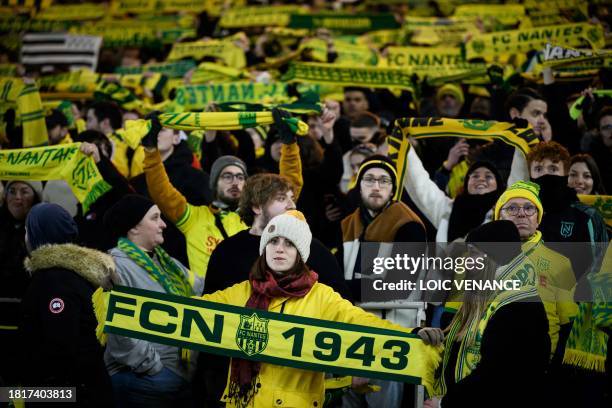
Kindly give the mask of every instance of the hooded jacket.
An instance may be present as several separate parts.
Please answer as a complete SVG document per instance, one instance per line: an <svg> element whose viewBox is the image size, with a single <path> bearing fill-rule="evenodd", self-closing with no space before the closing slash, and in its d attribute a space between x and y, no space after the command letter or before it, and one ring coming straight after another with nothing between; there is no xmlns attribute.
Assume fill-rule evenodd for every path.
<svg viewBox="0 0 612 408"><path fill-rule="evenodd" d="M567 186L567 176L546 175L532 180L540 186L540 191L539 195L544 209L544 214L538 230L542 232L543 239L555 250L570 259L577 281L592 269L597 271L603 259L605 250L595 250L595 243L607 243L608 239L605 222L601 216L593 207L583 204L578 200L575 190ZM579 245L569 245L569 243L576 243Z"/></svg>
<svg viewBox="0 0 612 408"><path fill-rule="evenodd" d="M32 252L25 262L26 269L32 276L31 282L22 302L22 320L20 326L20 337L22 341L24 363L22 367L24 384L43 386L64 386L77 387L77 406L90 407L105 407L113 405L111 382L104 365L103 350L96 338L96 321L92 301L93 292L99 287L109 288L114 280L114 262L110 256L101 252L72 244L43 245Z"/></svg>

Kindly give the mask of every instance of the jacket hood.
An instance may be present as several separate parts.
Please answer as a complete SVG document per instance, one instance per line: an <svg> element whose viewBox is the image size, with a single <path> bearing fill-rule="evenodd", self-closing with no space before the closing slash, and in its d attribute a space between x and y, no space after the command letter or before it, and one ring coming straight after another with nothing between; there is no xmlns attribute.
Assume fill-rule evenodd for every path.
<svg viewBox="0 0 612 408"><path fill-rule="evenodd" d="M88 281L96 288L101 287L105 289L110 289L118 280L115 270L115 264L113 258L108 254L95 250L71 244L55 244L51 245L44 245L35 250L25 259L24 264L26 270L32 274L39 271L52 268L62 268L70 270L76 273Z"/></svg>

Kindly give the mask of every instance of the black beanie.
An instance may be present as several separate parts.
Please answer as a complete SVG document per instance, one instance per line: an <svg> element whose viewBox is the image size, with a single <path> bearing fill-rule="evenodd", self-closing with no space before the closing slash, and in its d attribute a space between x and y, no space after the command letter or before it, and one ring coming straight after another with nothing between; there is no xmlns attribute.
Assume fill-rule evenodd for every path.
<svg viewBox="0 0 612 408"><path fill-rule="evenodd" d="M497 191L502 192L506 190L505 182L503 180L498 170L495 165L490 162L486 161L477 161L470 165L466 173L464 181L464 193L467 193L467 189L469 177L470 174L477 169L482 167L486 168L492 172L496 180L497 186Z"/></svg>
<svg viewBox="0 0 612 408"><path fill-rule="evenodd" d="M393 191L392 196L394 196L398 188L397 181L397 172L393 163L391 159L386 156L380 155L372 155L363 161L359 168L357 176L356 185L359 188L361 180L363 176L369 169L374 168L380 168L384 170L388 173L392 180L393 186Z"/></svg>
<svg viewBox="0 0 612 408"><path fill-rule="evenodd" d="M499 220L483 224L469 232L466 238L465 242L475 244L499 265L505 265L521 253L521 239L517 228L513 222L508 220Z"/></svg>
<svg viewBox="0 0 612 408"><path fill-rule="evenodd" d="M26 221L27 235L31 250L35 250L41 246L49 244L58 244L73 243L77 241L78 237L78 231L77 224L66 210L57 204L47 203L40 203L32 207L28 215Z"/></svg>
<svg viewBox="0 0 612 408"><path fill-rule="evenodd" d="M111 232L114 238L126 237L129 230L137 225L143 218L149 210L155 204L146 197L134 194L130 194L123 197L106 212L103 222L106 229Z"/></svg>

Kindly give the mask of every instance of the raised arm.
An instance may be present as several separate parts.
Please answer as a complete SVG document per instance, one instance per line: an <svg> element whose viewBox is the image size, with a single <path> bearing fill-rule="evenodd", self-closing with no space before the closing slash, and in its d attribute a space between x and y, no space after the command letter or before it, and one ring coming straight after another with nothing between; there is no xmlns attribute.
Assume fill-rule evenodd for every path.
<svg viewBox="0 0 612 408"><path fill-rule="evenodd" d="M273 113L275 124L279 133L281 142L282 142L280 160L279 164L280 174L291 181L295 188L295 196L294 200L297 201L303 185L302 166L299 150L299 146L296 140L296 136L287 123L282 119L291 117L288 113L278 109L274 109Z"/></svg>
<svg viewBox="0 0 612 408"><path fill-rule="evenodd" d="M179 191L172 186L164 167L157 146L157 136L162 127L156 116L151 119L152 126L148 134L142 139L142 143L145 149L144 170L148 189L151 197L166 217L174 223L181 219L187 210L187 200Z"/></svg>
<svg viewBox="0 0 612 408"><path fill-rule="evenodd" d="M519 149L515 148L509 176L507 181L507 185L509 186L520 180L529 181L530 179L529 169L525 155Z"/></svg>
<svg viewBox="0 0 612 408"><path fill-rule="evenodd" d="M403 182L403 186L419 209L430 221L436 228L438 228L444 216L452 211L453 200L446 195L430 178L415 150L410 148L407 155L405 176Z"/></svg>

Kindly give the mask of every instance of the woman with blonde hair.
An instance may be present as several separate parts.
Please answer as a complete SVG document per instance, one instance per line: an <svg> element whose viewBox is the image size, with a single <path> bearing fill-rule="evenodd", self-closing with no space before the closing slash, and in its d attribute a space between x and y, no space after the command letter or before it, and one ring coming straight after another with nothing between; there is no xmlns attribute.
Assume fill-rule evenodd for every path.
<svg viewBox="0 0 612 408"><path fill-rule="evenodd" d="M467 271L464 279L478 281L511 281L520 282L519 290L465 290L463 297L463 303L448 328L441 367L436 376L436 397L426 401L424 407L428 408L477 407L503 407L536 406L537 397L544 394L545 374L550 353L550 343L546 313L537 291L535 271L526 253L522 253L519 232L511 221L494 221L469 232L466 241L469 255L474 258L484 258L484 268ZM508 390L508 386L517 385L520 381L520 388Z"/></svg>

